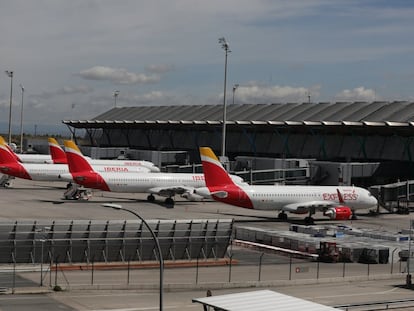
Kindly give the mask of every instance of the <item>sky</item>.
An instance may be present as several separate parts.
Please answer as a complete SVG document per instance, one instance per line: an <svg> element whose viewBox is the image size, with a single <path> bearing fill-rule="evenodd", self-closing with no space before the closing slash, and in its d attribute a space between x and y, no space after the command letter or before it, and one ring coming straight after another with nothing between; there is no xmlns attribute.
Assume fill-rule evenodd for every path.
<svg viewBox="0 0 414 311"><path fill-rule="evenodd" d="M255 104L301 102L374 101L414 101L414 39L414 2L407 0L290 0L212 0L208 1L188 0L35 0L0 0L0 70L0 120L0 132L7 130L10 104L10 85L13 81L12 104L12 132L20 131L22 97L24 132L68 131L62 120L85 120L90 119L114 107L139 106L156 106L222 104L224 91L225 51L219 43L219 38L225 38L230 50L227 57L227 101L236 104ZM6 73L13 70L13 80Z"/></svg>

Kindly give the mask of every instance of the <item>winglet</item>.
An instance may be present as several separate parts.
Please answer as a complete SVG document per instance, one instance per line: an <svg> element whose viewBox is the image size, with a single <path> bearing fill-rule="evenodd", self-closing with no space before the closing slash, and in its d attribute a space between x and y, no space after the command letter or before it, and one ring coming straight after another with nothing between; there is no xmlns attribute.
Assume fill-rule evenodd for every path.
<svg viewBox="0 0 414 311"><path fill-rule="evenodd" d="M52 138L48 138L49 149L52 160L54 164L67 164L67 160L65 152L58 143L56 139Z"/></svg>
<svg viewBox="0 0 414 311"><path fill-rule="evenodd" d="M201 147L199 148L206 184L207 188L218 186L234 185L233 181L216 156L213 151L210 147Z"/></svg>
<svg viewBox="0 0 414 311"><path fill-rule="evenodd" d="M340 191L339 190L338 188L337 191L337 192L339 203L344 204L345 203L342 195Z"/></svg>
<svg viewBox="0 0 414 311"><path fill-rule="evenodd" d="M65 140L64 143L66 156L70 173L76 173L88 171L93 171L93 169L86 159L85 158L78 147L73 141L69 140Z"/></svg>

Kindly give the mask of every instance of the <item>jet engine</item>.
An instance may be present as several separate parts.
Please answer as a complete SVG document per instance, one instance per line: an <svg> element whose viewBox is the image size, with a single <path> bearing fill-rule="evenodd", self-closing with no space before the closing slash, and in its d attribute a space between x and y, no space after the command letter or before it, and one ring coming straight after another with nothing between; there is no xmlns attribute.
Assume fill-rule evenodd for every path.
<svg viewBox="0 0 414 311"><path fill-rule="evenodd" d="M350 219L352 215L352 211L350 207L344 206L336 206L338 207L328 208L324 213L324 215L329 217L330 219L339 220L346 220Z"/></svg>

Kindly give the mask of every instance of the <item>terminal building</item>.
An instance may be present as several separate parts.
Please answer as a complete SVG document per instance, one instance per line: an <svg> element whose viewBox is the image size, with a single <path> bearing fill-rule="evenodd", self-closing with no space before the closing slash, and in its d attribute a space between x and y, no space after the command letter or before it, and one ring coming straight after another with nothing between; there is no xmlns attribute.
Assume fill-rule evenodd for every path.
<svg viewBox="0 0 414 311"><path fill-rule="evenodd" d="M226 153L231 163L230 170L238 172L248 181L256 183L265 182L278 182L329 185L355 185L367 187L374 185L393 183L414 178L414 167L412 162L414 155L414 102L399 101L389 102L368 102L237 104L227 106L226 131ZM190 166L199 162L198 146L211 146L219 155L221 151L223 119L223 105L218 105L116 107L88 120L63 120L75 137L80 130L86 132L87 146L82 149L92 156L101 157L109 157L119 154L134 158L142 158L149 160L162 167L175 166Z"/></svg>

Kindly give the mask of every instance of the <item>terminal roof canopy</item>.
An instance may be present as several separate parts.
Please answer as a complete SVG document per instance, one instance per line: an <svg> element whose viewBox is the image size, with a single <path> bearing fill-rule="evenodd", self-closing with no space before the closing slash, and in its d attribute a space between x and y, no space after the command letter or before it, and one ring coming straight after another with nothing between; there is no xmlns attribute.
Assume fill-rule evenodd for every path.
<svg viewBox="0 0 414 311"><path fill-rule="evenodd" d="M253 125L261 123L271 125L327 125L392 126L411 126L414 120L414 102L378 102L370 102L302 103L242 104L227 105L227 122L236 125L248 123ZM169 124L173 125L182 124L220 124L223 118L222 105L184 105L180 106L151 106L129 107L115 107L89 120L62 120L66 124L78 128L101 128L108 125L127 126L143 124Z"/></svg>
<svg viewBox="0 0 414 311"><path fill-rule="evenodd" d="M286 295L269 290L260 290L258 291L246 292L224 295L214 296L192 299L193 302L201 303L205 306L214 308L215 310L230 311L275 311L273 310L282 311L302 310L311 311L326 311L339 310L332 307L325 306L320 304L309 301Z"/></svg>

